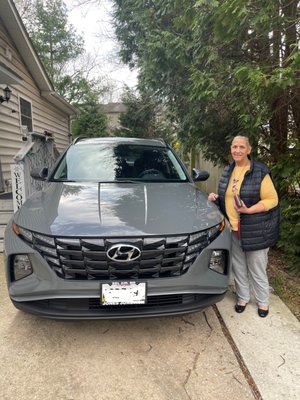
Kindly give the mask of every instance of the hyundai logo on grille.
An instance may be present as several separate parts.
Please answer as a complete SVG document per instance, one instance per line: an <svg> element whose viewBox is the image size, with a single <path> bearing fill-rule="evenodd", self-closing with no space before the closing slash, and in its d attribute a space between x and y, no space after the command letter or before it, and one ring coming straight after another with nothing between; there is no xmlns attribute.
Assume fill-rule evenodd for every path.
<svg viewBox="0 0 300 400"><path fill-rule="evenodd" d="M141 255L141 253L140 249L135 246L127 244L118 244L110 247L106 253L109 259L113 261L120 262L131 262L138 259Z"/></svg>

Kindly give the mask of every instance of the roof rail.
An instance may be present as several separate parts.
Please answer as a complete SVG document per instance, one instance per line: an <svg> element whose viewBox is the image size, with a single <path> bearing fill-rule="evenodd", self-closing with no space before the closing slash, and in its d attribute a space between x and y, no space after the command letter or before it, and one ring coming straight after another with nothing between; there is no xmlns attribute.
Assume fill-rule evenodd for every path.
<svg viewBox="0 0 300 400"><path fill-rule="evenodd" d="M156 138L156 140L158 140L165 144L167 146L171 146L169 144L165 139L161 138Z"/></svg>
<svg viewBox="0 0 300 400"><path fill-rule="evenodd" d="M79 136L75 138L72 142L74 144L76 144L78 141L89 138L87 137Z"/></svg>

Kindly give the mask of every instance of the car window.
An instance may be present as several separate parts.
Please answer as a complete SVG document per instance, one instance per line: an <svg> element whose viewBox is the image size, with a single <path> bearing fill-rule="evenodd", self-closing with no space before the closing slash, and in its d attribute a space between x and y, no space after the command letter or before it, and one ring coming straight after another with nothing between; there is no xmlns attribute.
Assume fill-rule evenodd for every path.
<svg viewBox="0 0 300 400"><path fill-rule="evenodd" d="M126 180L149 181L188 181L187 177L180 164L170 148L124 144L114 145L106 143L98 144L78 143L70 147L57 167L51 180L86 181L110 182Z"/></svg>

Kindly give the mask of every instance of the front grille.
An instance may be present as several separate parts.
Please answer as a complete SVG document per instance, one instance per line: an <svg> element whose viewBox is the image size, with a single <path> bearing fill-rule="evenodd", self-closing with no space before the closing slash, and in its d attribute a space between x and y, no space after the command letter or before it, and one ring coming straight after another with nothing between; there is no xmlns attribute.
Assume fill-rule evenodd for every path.
<svg viewBox="0 0 300 400"><path fill-rule="evenodd" d="M19 302L12 300L15 306L20 309L35 314L50 318L77 319L109 319L150 317L166 315L175 315L188 313L202 310L209 306L222 300L225 295L226 291L218 294L198 294L194 293L184 294L175 294L152 296L148 296L146 304L123 305L113 306L103 306L100 302L100 296L97 298L63 298L38 300Z"/></svg>
<svg viewBox="0 0 300 400"><path fill-rule="evenodd" d="M201 252L211 241L207 231L202 231L188 235L181 235L133 238L84 238L53 237L31 232L30 239L22 235L29 244L40 253L59 277L72 280L107 280L146 279L172 277L180 276L186 272ZM107 255L108 248L119 243L132 245L141 250L141 255L136 261L118 262L109 259Z"/></svg>
<svg viewBox="0 0 300 400"><path fill-rule="evenodd" d="M125 309L128 308L137 308L160 307L171 306L185 304L190 304L194 302L197 296L192 294L185 295L179 294L174 294L171 295L148 296L146 304L126 305L114 305L104 306L100 304L100 300L93 298L89 299L89 309L92 310L92 309L97 310L102 309L100 308L119 309L121 307Z"/></svg>
<svg viewBox="0 0 300 400"><path fill-rule="evenodd" d="M124 305L113 305L105 306L101 305L100 298L75 298L38 300L30 302L26 302L27 304L31 304L35 307L41 309L49 309L59 311L88 311L90 312L103 310L105 312L139 310L154 309L187 306L199 303L199 302L204 301L209 297L208 295L192 294L171 294L169 295L148 296L146 304Z"/></svg>

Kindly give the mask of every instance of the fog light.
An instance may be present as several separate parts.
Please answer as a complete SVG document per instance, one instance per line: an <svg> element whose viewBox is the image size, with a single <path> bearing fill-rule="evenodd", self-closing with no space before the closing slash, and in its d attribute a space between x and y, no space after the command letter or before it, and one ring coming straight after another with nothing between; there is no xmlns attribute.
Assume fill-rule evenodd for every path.
<svg viewBox="0 0 300 400"><path fill-rule="evenodd" d="M225 251L221 250L217 250L213 251L211 256L209 268L214 271L225 275L226 273L226 260Z"/></svg>
<svg viewBox="0 0 300 400"><path fill-rule="evenodd" d="M20 254L22 255L16 255L14 256L13 265L13 272L14 280L19 280L31 274L33 271L28 255L24 255Z"/></svg>

